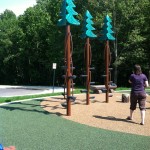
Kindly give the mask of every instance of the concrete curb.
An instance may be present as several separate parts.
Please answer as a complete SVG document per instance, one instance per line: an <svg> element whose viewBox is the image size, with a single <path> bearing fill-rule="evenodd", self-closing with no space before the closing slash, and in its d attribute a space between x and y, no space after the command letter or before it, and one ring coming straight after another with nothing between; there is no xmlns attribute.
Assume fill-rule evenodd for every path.
<svg viewBox="0 0 150 150"><path fill-rule="evenodd" d="M52 90L52 88L53 90L53 86L29 86L23 85L19 86L5 85L0 85L0 88L3 89L9 88L14 89L30 89L37 90L35 89L40 90ZM64 88L55 86L54 88L57 89L62 89Z"/></svg>

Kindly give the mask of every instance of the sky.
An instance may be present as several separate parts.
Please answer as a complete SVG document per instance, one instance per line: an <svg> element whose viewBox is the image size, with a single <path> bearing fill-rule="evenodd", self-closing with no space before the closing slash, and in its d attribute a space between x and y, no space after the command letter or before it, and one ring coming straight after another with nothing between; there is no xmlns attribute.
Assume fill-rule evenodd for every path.
<svg viewBox="0 0 150 150"><path fill-rule="evenodd" d="M0 13L1 13L5 12L3 11L7 9L10 10L12 10L16 15L17 16L18 16L24 13L24 12L28 7L32 7L32 6L36 5L36 0L0 0Z"/></svg>

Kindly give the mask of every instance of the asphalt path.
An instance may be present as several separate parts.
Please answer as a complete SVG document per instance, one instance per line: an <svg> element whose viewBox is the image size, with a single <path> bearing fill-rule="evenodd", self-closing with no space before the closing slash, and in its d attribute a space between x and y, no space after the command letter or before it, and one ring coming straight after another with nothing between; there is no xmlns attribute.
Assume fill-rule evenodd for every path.
<svg viewBox="0 0 150 150"><path fill-rule="evenodd" d="M47 86L48 87L36 86L38 87L34 86L0 86L0 97L5 97L20 96L29 95L44 94L51 93L56 92L54 93L59 92L63 92L63 88L59 87L54 87L54 90L53 87Z"/></svg>

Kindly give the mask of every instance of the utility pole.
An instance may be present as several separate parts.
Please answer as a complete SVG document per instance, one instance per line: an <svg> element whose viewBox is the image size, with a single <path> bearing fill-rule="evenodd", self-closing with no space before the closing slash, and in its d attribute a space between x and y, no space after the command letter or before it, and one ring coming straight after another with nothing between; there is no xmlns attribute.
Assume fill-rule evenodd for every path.
<svg viewBox="0 0 150 150"><path fill-rule="evenodd" d="M114 35L115 38L114 43L114 48L115 58L114 71L114 83L118 84L117 83L118 70L117 67L117 58L118 54L117 43L117 34L116 21L116 3L115 5L116 1L117 0L113 0L113 9L114 7L113 12L113 18L114 22L113 20L114 32L115 32Z"/></svg>

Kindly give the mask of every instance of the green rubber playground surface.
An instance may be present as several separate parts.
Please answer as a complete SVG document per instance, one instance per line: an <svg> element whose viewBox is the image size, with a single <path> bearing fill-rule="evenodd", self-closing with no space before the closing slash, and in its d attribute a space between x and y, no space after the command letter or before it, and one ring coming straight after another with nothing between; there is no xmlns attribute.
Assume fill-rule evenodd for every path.
<svg viewBox="0 0 150 150"><path fill-rule="evenodd" d="M112 131L96 128L84 125L64 119L54 114L49 113L45 111L40 107L40 103L42 99L38 99L38 100L19 102L11 104L0 106L0 143L5 147L11 146L15 146L17 150L150 150L150 137L130 134Z"/></svg>

